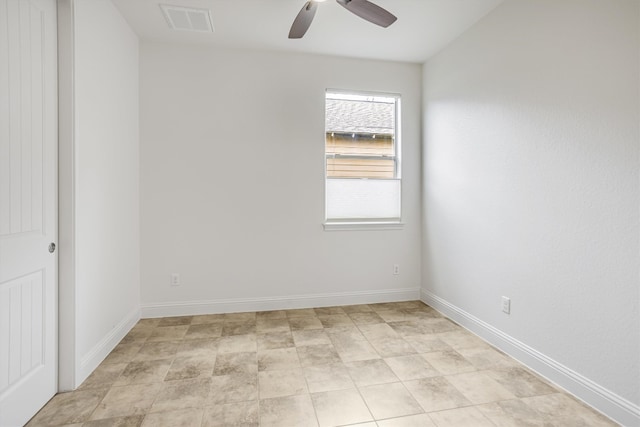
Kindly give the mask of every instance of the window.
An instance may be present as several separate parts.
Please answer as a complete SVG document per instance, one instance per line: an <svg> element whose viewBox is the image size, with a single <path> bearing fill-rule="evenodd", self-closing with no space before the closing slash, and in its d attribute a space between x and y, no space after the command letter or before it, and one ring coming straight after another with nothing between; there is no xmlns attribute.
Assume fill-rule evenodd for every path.
<svg viewBox="0 0 640 427"><path fill-rule="evenodd" d="M325 120L326 220L325 226L337 223L350 224L364 223L368 224L377 223L386 224L399 223L401 211L401 174L399 126L400 99L398 95L358 93L350 93L328 90L326 94L326 116Z"/></svg>

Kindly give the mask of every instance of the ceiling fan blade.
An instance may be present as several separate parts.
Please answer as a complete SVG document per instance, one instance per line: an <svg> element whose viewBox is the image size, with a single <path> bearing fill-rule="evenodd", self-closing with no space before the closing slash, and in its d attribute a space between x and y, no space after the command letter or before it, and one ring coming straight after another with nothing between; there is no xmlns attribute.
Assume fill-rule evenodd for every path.
<svg viewBox="0 0 640 427"><path fill-rule="evenodd" d="M398 18L383 8L367 0L337 0L338 3L354 14L370 22L386 28L397 20Z"/></svg>
<svg viewBox="0 0 640 427"><path fill-rule="evenodd" d="M296 17L291 27L288 38L293 39L297 39L302 38L307 31L311 24L317 10L317 3L311 0L305 4Z"/></svg>

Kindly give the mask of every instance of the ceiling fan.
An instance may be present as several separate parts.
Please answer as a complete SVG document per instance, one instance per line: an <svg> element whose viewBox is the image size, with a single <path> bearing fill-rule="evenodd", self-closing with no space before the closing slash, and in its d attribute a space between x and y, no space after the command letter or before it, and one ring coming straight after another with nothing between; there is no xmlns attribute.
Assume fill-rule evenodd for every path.
<svg viewBox="0 0 640 427"><path fill-rule="evenodd" d="M383 8L367 0L335 0L341 5L354 14L370 22L386 28L396 21L398 18ZM326 0L308 0L296 17L291 27L288 38L293 39L297 39L302 38L310 26L317 10L318 4Z"/></svg>

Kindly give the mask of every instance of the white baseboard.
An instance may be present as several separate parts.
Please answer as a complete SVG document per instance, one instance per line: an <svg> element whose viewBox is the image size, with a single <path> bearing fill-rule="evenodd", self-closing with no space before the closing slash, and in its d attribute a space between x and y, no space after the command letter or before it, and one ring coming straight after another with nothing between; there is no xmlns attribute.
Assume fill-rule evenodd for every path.
<svg viewBox="0 0 640 427"><path fill-rule="evenodd" d="M140 319L140 309L136 308L123 319L108 333L86 354L81 359L78 375L76 375L76 381L75 388L77 388L99 365Z"/></svg>
<svg viewBox="0 0 640 427"><path fill-rule="evenodd" d="M142 304L142 317L147 318L206 314L277 310L345 305L418 300L420 296L420 287L412 288L321 294L274 297L235 299L226 299L203 301L192 301L161 303L150 303Z"/></svg>
<svg viewBox="0 0 640 427"><path fill-rule="evenodd" d="M421 293L422 301L530 368L551 382L566 390L577 398L624 426L640 426L640 407L556 361L501 331L443 299L422 288Z"/></svg>

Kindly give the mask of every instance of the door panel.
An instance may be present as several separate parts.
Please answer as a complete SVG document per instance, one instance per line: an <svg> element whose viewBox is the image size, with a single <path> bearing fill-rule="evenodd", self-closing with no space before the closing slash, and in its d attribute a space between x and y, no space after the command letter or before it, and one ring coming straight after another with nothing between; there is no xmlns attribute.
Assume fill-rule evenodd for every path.
<svg viewBox="0 0 640 427"><path fill-rule="evenodd" d="M0 0L0 426L21 426L55 394L57 385L57 255L48 251L48 244L57 240L57 77L56 0Z"/></svg>
<svg viewBox="0 0 640 427"><path fill-rule="evenodd" d="M1 352L4 357L0 358L0 390L5 390L33 371L40 368L45 363L43 352L44 330L42 313L46 310L43 305L44 288L43 271L38 271L11 281L5 282L0 289L0 314L3 318L0 324L4 328L0 333L0 348L9 349L9 352Z"/></svg>

